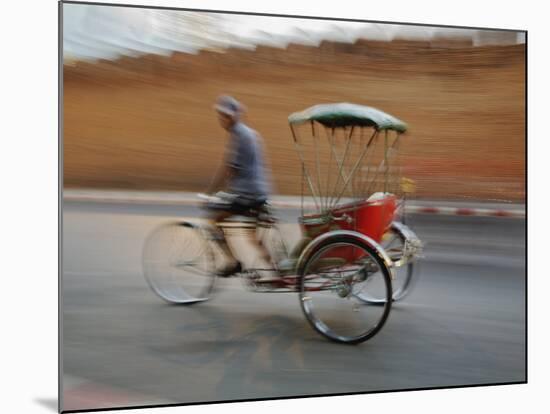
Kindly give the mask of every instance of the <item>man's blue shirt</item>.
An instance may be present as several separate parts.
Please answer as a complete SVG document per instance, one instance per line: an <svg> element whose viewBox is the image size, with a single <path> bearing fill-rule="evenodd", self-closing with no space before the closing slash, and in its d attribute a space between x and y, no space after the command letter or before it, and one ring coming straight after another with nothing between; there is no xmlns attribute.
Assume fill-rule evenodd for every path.
<svg viewBox="0 0 550 414"><path fill-rule="evenodd" d="M241 122L237 122L230 128L230 137L226 159L226 163L236 171L229 182L229 191L239 194L248 195L260 198L264 197L267 199L270 192L270 186L267 175L263 153L263 145L261 137L253 130Z"/></svg>

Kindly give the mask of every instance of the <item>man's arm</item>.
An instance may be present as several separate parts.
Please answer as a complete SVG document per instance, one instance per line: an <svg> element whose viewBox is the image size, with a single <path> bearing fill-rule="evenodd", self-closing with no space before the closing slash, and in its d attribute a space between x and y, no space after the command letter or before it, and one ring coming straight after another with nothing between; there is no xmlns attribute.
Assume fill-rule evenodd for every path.
<svg viewBox="0 0 550 414"><path fill-rule="evenodd" d="M235 169L227 164L222 164L218 169L211 183L208 188L207 193L211 194L225 187L227 183L235 173Z"/></svg>

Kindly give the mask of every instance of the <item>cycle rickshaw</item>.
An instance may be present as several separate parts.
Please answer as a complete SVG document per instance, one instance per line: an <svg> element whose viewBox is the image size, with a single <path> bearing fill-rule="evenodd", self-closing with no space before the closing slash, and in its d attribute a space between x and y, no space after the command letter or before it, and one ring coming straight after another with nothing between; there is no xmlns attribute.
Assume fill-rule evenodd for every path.
<svg viewBox="0 0 550 414"><path fill-rule="evenodd" d="M415 261L421 254L422 244L413 231L396 218L404 211L406 195L399 165L398 146L408 126L395 117L374 108L346 103L316 105L288 117L294 143L301 163L302 179L301 215L299 219L302 237L290 250L279 228L279 224L268 205L238 221L229 220L221 224L227 235L237 232L256 232L263 245L268 249L276 265L254 263L240 274L249 289L256 292L297 292L303 313L316 331L331 340L344 343L361 343L378 333L387 319L393 302L403 298L410 290ZM216 279L214 271L220 259L219 247L211 240L209 228L199 222L178 221L161 225L150 234L143 249L143 271L148 284L156 294L169 303L189 305L205 301L211 296ZM278 277L263 283L261 274L274 271ZM223 203L224 194L213 196Z"/></svg>

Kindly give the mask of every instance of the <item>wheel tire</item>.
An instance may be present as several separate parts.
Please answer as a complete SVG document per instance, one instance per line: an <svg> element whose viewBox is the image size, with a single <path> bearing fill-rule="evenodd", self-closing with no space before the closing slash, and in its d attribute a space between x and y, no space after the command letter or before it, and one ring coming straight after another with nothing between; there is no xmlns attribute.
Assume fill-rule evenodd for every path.
<svg viewBox="0 0 550 414"><path fill-rule="evenodd" d="M410 293L413 284L414 266L414 262L409 262L405 267L393 267L394 277L392 284L393 288L392 301L398 301L402 299ZM392 227L385 233L384 238L389 234L393 234L390 241L382 241L381 245L385 250L394 262L400 259L402 255L402 251L405 241L405 237L396 227ZM381 304L385 303L385 299L374 297L367 294L358 296L360 299L369 304ZM400 243L399 247L392 247L392 245L396 246L392 240L396 240ZM401 248L401 255L399 255L399 251Z"/></svg>
<svg viewBox="0 0 550 414"><path fill-rule="evenodd" d="M215 280L214 268L215 264L213 252L208 240L201 234L204 230L193 224L185 222L174 222L161 225L153 230L147 238L142 251L142 264L144 276L151 289L161 298L169 303L187 305L202 302L208 299L211 295Z"/></svg>
<svg viewBox="0 0 550 414"><path fill-rule="evenodd" d="M343 235L329 238L316 247L299 270L299 292L301 308L308 321L317 332L329 339L336 342L350 344L356 344L361 343L371 338L379 332L388 318L391 308L391 299L392 290L390 272L384 261L378 254L376 250L362 241L350 236ZM348 246L360 249L367 254L376 265L380 273L380 283L387 299L381 306L371 307L359 299L355 304L364 308L365 312L366 308L379 310L380 314L371 328L356 335L343 335L328 327L325 321L321 320L315 313L315 306L312 297L316 291L306 286L313 279L307 278L310 274L309 269L314 267L317 262L322 266L322 260L332 260L323 258L324 252L328 251L331 247L335 249ZM340 261L339 265L347 265L336 256L334 263ZM337 294L330 292L325 297ZM370 276L367 276L364 281L368 280ZM354 272L358 274L364 270ZM353 284L350 291L353 292ZM345 300L341 297L337 299Z"/></svg>

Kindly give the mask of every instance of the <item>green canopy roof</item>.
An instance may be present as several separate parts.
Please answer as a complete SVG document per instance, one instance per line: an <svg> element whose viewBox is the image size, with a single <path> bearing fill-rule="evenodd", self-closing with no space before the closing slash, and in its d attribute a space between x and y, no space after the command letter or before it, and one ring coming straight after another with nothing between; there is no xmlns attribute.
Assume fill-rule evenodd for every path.
<svg viewBox="0 0 550 414"><path fill-rule="evenodd" d="M336 103L334 104L322 104L316 105L302 111L291 114L288 119L291 125L304 123L310 121L316 121L328 127L363 126L372 126L379 130L393 130L399 132L405 132L407 129L407 125L398 119L386 113L375 108L349 103Z"/></svg>

